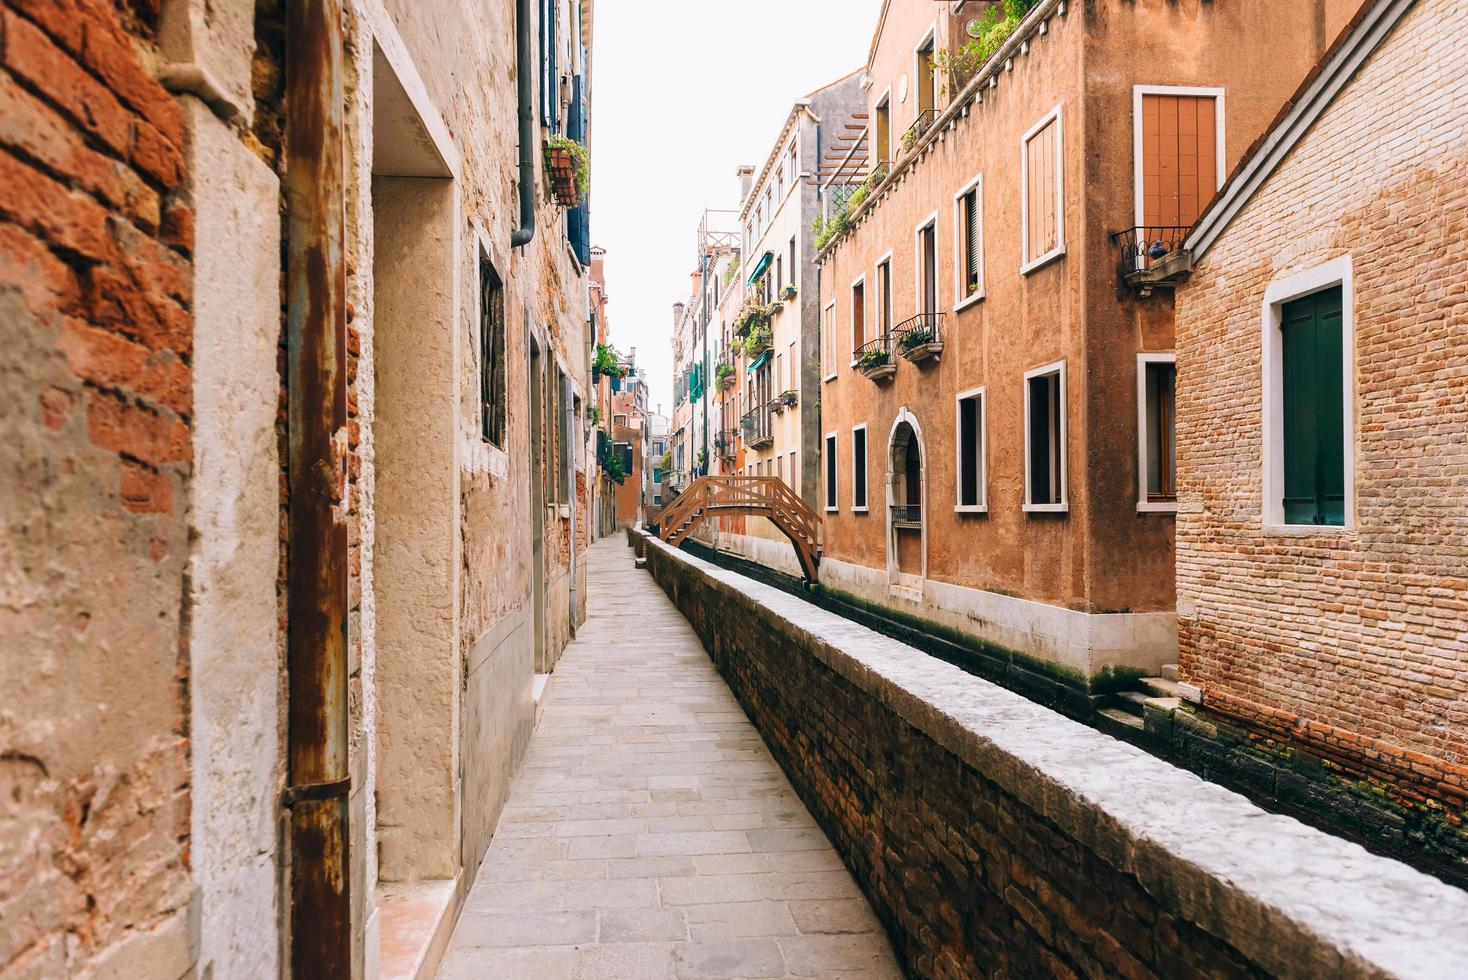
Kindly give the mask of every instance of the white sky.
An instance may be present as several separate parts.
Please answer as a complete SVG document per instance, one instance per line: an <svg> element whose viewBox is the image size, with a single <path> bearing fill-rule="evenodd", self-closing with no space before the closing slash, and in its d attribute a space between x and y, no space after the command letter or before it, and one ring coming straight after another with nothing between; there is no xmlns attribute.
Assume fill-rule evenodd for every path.
<svg viewBox="0 0 1468 980"><path fill-rule="evenodd" d="M744 162L761 167L794 100L863 66L881 5L880 0L597 0L595 7L592 92L592 242L605 248L611 342L623 353L636 346L638 365L647 370L651 403L672 414L671 304L686 299L695 253L697 225L703 208L736 208L739 194L735 168Z"/></svg>

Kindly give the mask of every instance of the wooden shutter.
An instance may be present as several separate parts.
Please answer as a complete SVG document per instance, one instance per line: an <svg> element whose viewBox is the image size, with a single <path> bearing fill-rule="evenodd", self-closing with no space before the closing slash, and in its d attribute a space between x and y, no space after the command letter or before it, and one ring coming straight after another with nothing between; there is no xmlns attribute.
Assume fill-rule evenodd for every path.
<svg viewBox="0 0 1468 980"><path fill-rule="evenodd" d="M1281 327L1282 337L1284 516L1287 524L1340 525L1344 523L1344 440L1342 306L1341 288L1337 286L1284 305Z"/></svg>
<svg viewBox="0 0 1468 980"><path fill-rule="evenodd" d="M1214 96L1144 95L1142 99L1142 126L1143 224L1148 226L1188 227L1195 221L1218 187L1216 101Z"/></svg>
<svg viewBox="0 0 1468 980"><path fill-rule="evenodd" d="M1058 244L1058 225L1056 208L1057 122L1053 119L1031 137L1027 144L1026 175L1027 179L1026 222L1028 241L1026 261L1030 261L1056 248Z"/></svg>
<svg viewBox="0 0 1468 980"><path fill-rule="evenodd" d="M852 291L852 343L853 353L865 343L864 328L865 320L864 297L864 284L857 284Z"/></svg>

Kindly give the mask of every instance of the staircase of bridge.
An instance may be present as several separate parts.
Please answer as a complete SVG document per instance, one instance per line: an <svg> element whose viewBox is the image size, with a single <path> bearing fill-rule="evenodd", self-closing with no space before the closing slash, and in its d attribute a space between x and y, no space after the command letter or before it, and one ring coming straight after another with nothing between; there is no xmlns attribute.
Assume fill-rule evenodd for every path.
<svg viewBox="0 0 1468 980"><path fill-rule="evenodd" d="M659 523L659 537L676 548L704 520L711 517L749 515L766 517L790 540L806 581L816 582L821 548L821 519L782 479L772 476L745 476L720 475L699 477L663 509Z"/></svg>

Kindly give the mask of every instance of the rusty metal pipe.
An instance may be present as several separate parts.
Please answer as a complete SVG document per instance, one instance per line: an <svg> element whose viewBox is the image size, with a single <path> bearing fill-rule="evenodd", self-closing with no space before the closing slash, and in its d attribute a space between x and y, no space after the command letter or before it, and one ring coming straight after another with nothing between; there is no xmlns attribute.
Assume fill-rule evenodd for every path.
<svg viewBox="0 0 1468 980"><path fill-rule="evenodd" d="M345 201L343 75L343 17L341 0L291 0L286 4L284 189L287 203L288 570L287 575L289 726L288 731L290 859L291 975L301 978L352 976L348 795L348 732L346 459L347 389L344 241Z"/></svg>
<svg viewBox="0 0 1468 980"><path fill-rule="evenodd" d="M532 44L533 24L529 0L516 0L516 38L519 162L518 189L520 213L520 225L511 234L511 248L520 247L527 244L533 239L536 227L534 194L535 158L534 93L532 67L537 65Z"/></svg>

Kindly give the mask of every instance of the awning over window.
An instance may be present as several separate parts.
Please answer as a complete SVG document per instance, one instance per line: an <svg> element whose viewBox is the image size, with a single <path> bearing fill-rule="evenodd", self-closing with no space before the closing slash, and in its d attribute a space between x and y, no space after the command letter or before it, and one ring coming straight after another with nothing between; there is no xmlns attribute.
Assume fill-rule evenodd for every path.
<svg viewBox="0 0 1468 980"><path fill-rule="evenodd" d="M766 273L773 260L773 253L767 250L760 258L748 277L746 281L746 285L752 285L761 277Z"/></svg>
<svg viewBox="0 0 1468 980"><path fill-rule="evenodd" d="M751 374L768 361L771 355L772 350L766 350L755 359L747 368L747 374Z"/></svg>

